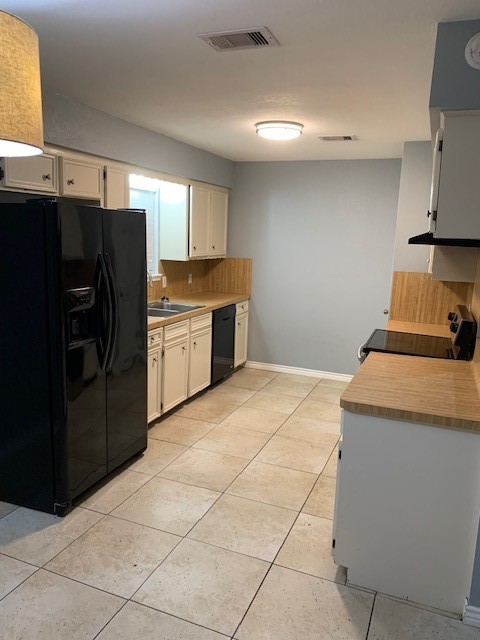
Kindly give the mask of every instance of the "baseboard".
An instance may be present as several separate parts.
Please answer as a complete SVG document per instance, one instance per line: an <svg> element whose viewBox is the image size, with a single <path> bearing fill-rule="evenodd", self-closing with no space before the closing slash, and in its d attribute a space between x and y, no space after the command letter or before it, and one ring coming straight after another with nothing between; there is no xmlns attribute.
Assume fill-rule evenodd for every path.
<svg viewBox="0 0 480 640"><path fill-rule="evenodd" d="M259 369L281 373L303 375L318 378L323 378L337 381L348 382L352 379L352 375L309 369L302 368L283 365L278 365L251 361L247 361L245 365L248 368Z"/></svg>
<svg viewBox="0 0 480 640"><path fill-rule="evenodd" d="M480 607L473 606L467 604L464 609L463 620L464 624L475 627L480 628Z"/></svg>

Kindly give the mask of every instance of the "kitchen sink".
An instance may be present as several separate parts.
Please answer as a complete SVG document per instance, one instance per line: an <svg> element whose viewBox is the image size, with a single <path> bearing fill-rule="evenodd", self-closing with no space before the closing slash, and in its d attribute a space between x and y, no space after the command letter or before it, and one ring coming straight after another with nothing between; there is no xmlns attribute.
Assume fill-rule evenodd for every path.
<svg viewBox="0 0 480 640"><path fill-rule="evenodd" d="M157 317L168 317L201 308L205 305L193 305L172 303L163 301L147 304L147 315Z"/></svg>

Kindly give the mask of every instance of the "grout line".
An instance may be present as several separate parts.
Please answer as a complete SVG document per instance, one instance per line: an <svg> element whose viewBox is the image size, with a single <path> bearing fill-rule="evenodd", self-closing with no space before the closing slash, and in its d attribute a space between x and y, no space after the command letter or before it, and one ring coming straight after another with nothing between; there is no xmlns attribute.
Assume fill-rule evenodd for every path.
<svg viewBox="0 0 480 640"><path fill-rule="evenodd" d="M30 566L34 566L35 567L35 571L6 593L1 597L0 598L0 602L6 598L11 594L40 570L41 568L34 565L31 565L29 564L31 563L26 563ZM12 558L12 556L8 556L6 557ZM13 559L18 560L17 558L13 558ZM7 554L2 554L5 555Z"/></svg>
<svg viewBox="0 0 480 640"><path fill-rule="evenodd" d="M371 623L373 618L373 614L376 602L377 593L375 593L374 596L371 610L366 633L365 640L368 640L368 638L370 630Z"/></svg>
<svg viewBox="0 0 480 640"><path fill-rule="evenodd" d="M107 622L106 622L95 636L93 636L92 640L95 640L118 614L121 612L130 600L126 600L117 612L113 614Z"/></svg>

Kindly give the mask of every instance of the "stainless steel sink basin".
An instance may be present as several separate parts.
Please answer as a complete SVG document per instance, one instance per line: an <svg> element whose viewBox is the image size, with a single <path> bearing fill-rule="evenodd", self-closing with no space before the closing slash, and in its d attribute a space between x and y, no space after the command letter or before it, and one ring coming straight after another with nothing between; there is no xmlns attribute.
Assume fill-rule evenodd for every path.
<svg viewBox="0 0 480 640"><path fill-rule="evenodd" d="M170 317L174 315L177 315L181 312L174 310L158 309L154 309L148 308L147 311L147 316L162 317Z"/></svg>
<svg viewBox="0 0 480 640"><path fill-rule="evenodd" d="M203 307L203 305L193 305L172 303L168 302L161 301L159 302L155 302L147 305L147 315L151 316L160 317L168 317Z"/></svg>

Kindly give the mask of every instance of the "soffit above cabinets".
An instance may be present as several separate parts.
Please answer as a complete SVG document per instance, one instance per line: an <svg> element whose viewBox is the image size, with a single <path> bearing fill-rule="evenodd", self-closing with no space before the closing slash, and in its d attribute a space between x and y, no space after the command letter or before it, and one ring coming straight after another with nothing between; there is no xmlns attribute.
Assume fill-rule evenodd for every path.
<svg viewBox="0 0 480 640"><path fill-rule="evenodd" d="M314 0L250 0L223 3L220 12L216 0L180 0L174 4L154 0L55 1L7 0L2 7L28 21L39 33L43 84L47 89L120 118L237 161L401 157L403 141L430 139L428 104L437 22L478 18L478 0L405 0L396 3L365 0L358 2L318 2ZM267 25L280 45L217 54L200 39L197 34L238 29L255 25ZM271 143L255 135L254 122L270 119L301 121L306 126L300 139L286 143ZM352 132L359 137L355 143L320 143L319 135L339 135Z"/></svg>

